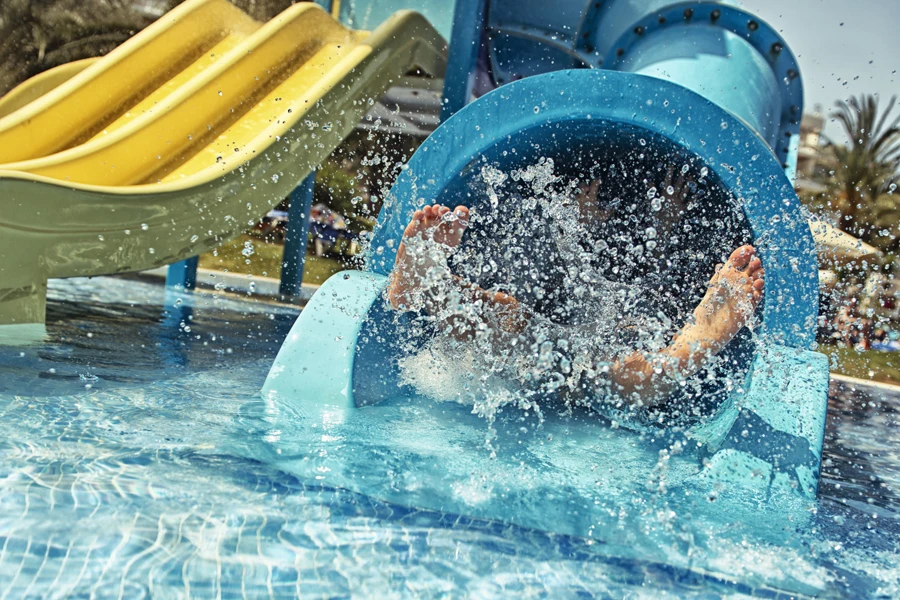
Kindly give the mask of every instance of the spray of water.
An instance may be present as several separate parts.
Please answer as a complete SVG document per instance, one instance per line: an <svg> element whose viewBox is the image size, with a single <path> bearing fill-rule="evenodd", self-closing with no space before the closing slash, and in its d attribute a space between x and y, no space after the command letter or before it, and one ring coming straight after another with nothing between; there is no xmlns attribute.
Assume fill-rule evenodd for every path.
<svg viewBox="0 0 900 600"><path fill-rule="evenodd" d="M449 248L428 236L406 240L407 250L419 262L422 284L411 297L405 318L415 335L399 362L403 381L421 394L439 400L465 403L490 423L508 406L542 419L542 411L596 409L622 424L667 424L705 418L710 413L708 388L715 386L729 390L736 384L732 356L722 355L697 376L679 381L680 389L668 408L647 411L619 396L607 377L613 361L634 352L653 353L665 347L688 318L712 271L692 282L676 274L685 267L727 255L734 246L702 247L695 239L710 229L738 230L739 219L721 215L722 206L704 207L710 186L705 173L686 163L682 166L663 165L650 174L640 172L624 161L615 162L586 180L560 174L552 158L543 158L532 164L506 172L488 164L482 166L472 195L483 200L473 206L466 238L458 248ZM518 299L528 326L504 332L503 315L493 316L468 295L459 282L476 284L490 294L503 293ZM645 176L630 186L614 185L627 175ZM728 197L728 208L736 213L740 203ZM431 332L422 344L421 331Z"/></svg>

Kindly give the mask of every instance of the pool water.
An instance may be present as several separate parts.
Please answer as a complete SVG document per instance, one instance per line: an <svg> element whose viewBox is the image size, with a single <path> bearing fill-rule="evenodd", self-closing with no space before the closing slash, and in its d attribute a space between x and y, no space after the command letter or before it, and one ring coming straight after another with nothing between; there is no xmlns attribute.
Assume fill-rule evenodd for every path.
<svg viewBox="0 0 900 600"><path fill-rule="evenodd" d="M48 340L38 347L0 349L0 598L39 597L431 597L778 598L801 597L900 598L900 451L896 442L900 393L833 384L819 499L813 503L773 492L763 501L740 490L666 484L690 477L695 461L662 452L656 442L598 421L593 431L546 410L544 424L512 413L490 427L463 406L411 397L347 414L286 414L258 393L277 350L298 313L294 308L197 293L165 309L163 287L133 280L100 278L52 281L48 309ZM543 444L518 449L525 435L542 437Z"/></svg>

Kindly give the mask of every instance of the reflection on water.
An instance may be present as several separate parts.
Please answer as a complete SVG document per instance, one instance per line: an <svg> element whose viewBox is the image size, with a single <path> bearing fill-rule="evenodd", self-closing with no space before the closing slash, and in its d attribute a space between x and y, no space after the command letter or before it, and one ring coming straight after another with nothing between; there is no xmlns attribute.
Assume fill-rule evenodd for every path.
<svg viewBox="0 0 900 600"><path fill-rule="evenodd" d="M545 493L550 472L532 452L513 470L514 451L492 460L471 414L451 404L400 402L324 428L299 414L294 428L275 420L257 391L296 313L293 309L201 296L164 312L162 288L131 281L101 279L52 282L48 321L49 340L40 347L0 349L0 595L126 597L456 596L465 593L478 596L717 597L898 597L899 589L900 451L890 441L898 422L899 396L834 386L819 501L803 506L805 516L783 524L759 507L743 506L738 512L754 519L722 521L685 508L684 499L658 485L682 466L677 460L597 423L596 455L587 461L583 449L560 438L546 440L546 461L572 456L566 472L557 472L557 498ZM605 502L606 523L589 537L557 534L476 516L480 507L495 502L548 521L578 519L579 506L564 507L587 482L601 490L590 496ZM645 471L650 490L621 489L608 470L625 462ZM422 510L408 506L432 506L439 473L454 510ZM712 504L725 515L730 511L726 491Z"/></svg>

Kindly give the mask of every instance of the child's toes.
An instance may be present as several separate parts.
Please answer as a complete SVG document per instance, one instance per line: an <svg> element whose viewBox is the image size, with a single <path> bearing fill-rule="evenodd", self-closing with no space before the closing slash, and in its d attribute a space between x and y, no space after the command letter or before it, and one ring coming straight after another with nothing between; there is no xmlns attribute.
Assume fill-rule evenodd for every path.
<svg viewBox="0 0 900 600"><path fill-rule="evenodd" d="M762 264L761 260L757 257L753 257L749 263L747 267L747 271L751 273L761 268Z"/></svg>
<svg viewBox="0 0 900 600"><path fill-rule="evenodd" d="M426 206L424 209L426 213L426 222L430 228L440 221L440 205L434 205L432 206Z"/></svg>
<svg viewBox="0 0 900 600"><path fill-rule="evenodd" d="M404 232L404 236L407 237L413 236L417 234L423 226L424 214L423 210L416 210L411 219Z"/></svg>
<svg viewBox="0 0 900 600"><path fill-rule="evenodd" d="M749 244L740 247L733 251L729 259L736 269L744 269L751 261L756 250Z"/></svg>

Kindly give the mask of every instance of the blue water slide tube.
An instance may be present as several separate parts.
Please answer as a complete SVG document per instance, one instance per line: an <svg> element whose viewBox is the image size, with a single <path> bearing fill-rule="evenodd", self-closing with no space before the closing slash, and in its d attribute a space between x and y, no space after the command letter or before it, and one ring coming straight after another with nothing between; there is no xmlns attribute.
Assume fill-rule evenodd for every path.
<svg viewBox="0 0 900 600"><path fill-rule="evenodd" d="M789 174L797 166L792 144L799 132L803 98L799 67L785 41L772 27L749 13L726 2L673 2L669 0L614 0L583 2L574 0L559 2L494 0L489 5L486 31L492 76L498 85L527 76L569 68L600 68L639 73L671 80L708 98L742 119L766 141Z"/></svg>
<svg viewBox="0 0 900 600"><path fill-rule="evenodd" d="M812 237L789 180L765 139L744 118L697 93L667 80L636 73L579 69L530 77L498 88L458 112L423 143L399 177L382 210L365 271L340 273L327 281L307 305L278 354L263 389L264 396L286 408L281 414L337 409L348 410L411 394L398 377L397 363L403 351L395 341L403 321L385 307L383 293L404 227L415 209L434 202L451 204L460 201L487 211L479 195L470 193L485 162L506 170L543 156L555 156L561 162L578 147L633 156L676 156L704 167L722 192L722 197L736 199L751 241L757 245L766 271L766 294L756 343L744 359L746 369L707 419L687 429L686 435L705 448L708 466L721 479L733 481L752 479L761 467L787 474L804 494L815 495L824 432L828 371L826 358L812 351L817 310L817 268ZM719 242L712 232L698 242L714 249Z"/></svg>
<svg viewBox="0 0 900 600"><path fill-rule="evenodd" d="M571 68L601 68L640 73L668 79L703 95L742 119L765 139L791 178L796 167L796 146L804 101L799 67L787 44L776 30L730 1L612 0L465 0L452 1L420 0L414 4L406 0L344 0L340 5L340 19L357 28L373 27L396 10L407 7L424 13L445 37L453 40L449 71L456 69L485 71L477 79L479 86L499 86L521 78ZM456 80L444 91L452 106L451 114L468 101L472 79L460 90Z"/></svg>

